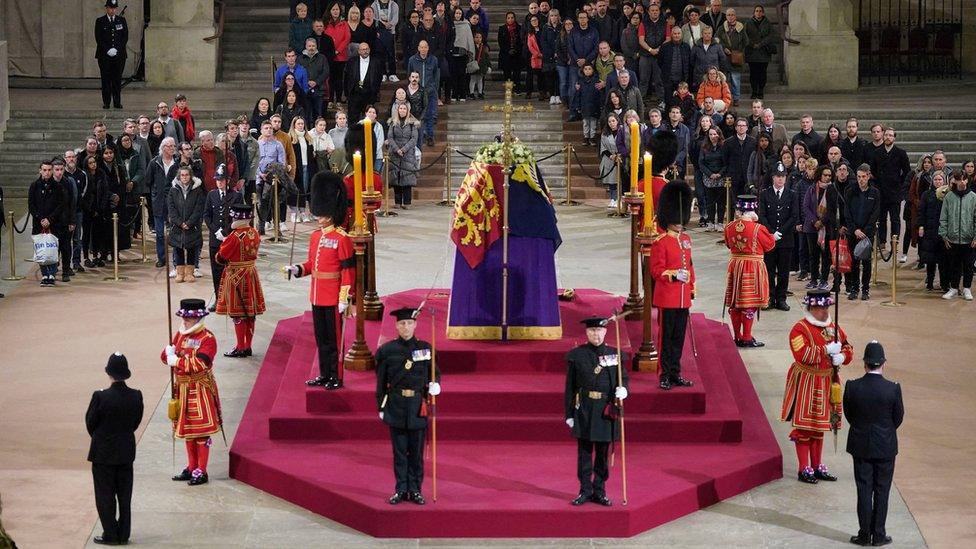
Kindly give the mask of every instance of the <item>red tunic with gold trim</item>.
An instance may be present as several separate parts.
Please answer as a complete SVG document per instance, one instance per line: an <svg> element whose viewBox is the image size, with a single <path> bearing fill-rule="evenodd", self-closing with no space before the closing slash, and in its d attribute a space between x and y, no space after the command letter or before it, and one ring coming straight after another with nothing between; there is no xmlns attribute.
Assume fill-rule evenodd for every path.
<svg viewBox="0 0 976 549"><path fill-rule="evenodd" d="M731 252L727 272L727 283L725 295L725 305L730 308L741 309L757 308L766 306L769 300L769 288L768 273L763 259L765 252L774 248L775 240L766 227L758 222L741 217L728 223L724 229L725 243Z"/></svg>
<svg viewBox="0 0 976 549"><path fill-rule="evenodd" d="M342 224L342 228L347 232L352 230L353 226L355 191L354 176L351 174L344 177L343 182L345 184L347 192L347 206L346 217ZM373 172L374 190L383 193L383 181L381 175L377 172ZM369 229L375 234L377 226L377 221L375 215L373 218L373 226ZM364 179L361 184L364 193L367 187ZM377 207L381 207L382 201L381 197Z"/></svg>
<svg viewBox="0 0 976 549"><path fill-rule="evenodd" d="M234 229L223 241L214 260L225 265L220 283L215 313L234 317L252 317L265 312L266 306L257 270L255 264L260 244L260 236L257 230L247 225Z"/></svg>
<svg viewBox="0 0 976 549"><path fill-rule="evenodd" d="M842 418L841 404L830 405L830 394L832 382L840 383L839 375L834 375L831 359L825 349L826 345L834 341L835 325L831 320L819 326L808 316L794 324L789 336L794 361L788 371L781 415L781 421L790 421L795 429L789 437L796 438L796 430L820 431L825 432L831 429L831 407ZM847 340L846 335L841 328L839 335L845 364L849 364L853 358L853 349Z"/></svg>
<svg viewBox="0 0 976 549"><path fill-rule="evenodd" d="M654 281L653 300L653 306L661 308L690 308L695 291L695 274L691 254L692 243L689 235L683 232L679 233L669 229L657 239L651 248L650 265L651 275ZM689 270L689 281L684 283L676 279L678 269Z"/></svg>
<svg viewBox="0 0 976 549"><path fill-rule="evenodd" d="M667 183L667 180L659 176L654 176L652 179L653 204L657 207L660 195L663 188ZM644 228L643 206L640 207L639 222L639 230L643 232ZM640 179L638 182L637 189L640 192L644 192L644 179ZM657 231L662 234L666 231L660 227L657 227Z"/></svg>
<svg viewBox="0 0 976 549"><path fill-rule="evenodd" d="M356 266L352 241L344 230L330 226L325 229L320 229L313 232L310 238L307 262L297 265L299 271L296 277L312 276L310 287L310 300L312 305L325 306L336 306L341 301L345 301L351 293L355 283Z"/></svg>
<svg viewBox="0 0 976 549"><path fill-rule="evenodd" d="M218 390L213 374L213 358L217 353L217 344L215 336L201 322L195 325L187 332L180 331L174 337L172 343L176 348L177 363L174 368L179 401L179 414L174 423L174 433L177 438L190 439L207 437L220 431L222 422ZM161 354L162 363L166 363L165 348Z"/></svg>

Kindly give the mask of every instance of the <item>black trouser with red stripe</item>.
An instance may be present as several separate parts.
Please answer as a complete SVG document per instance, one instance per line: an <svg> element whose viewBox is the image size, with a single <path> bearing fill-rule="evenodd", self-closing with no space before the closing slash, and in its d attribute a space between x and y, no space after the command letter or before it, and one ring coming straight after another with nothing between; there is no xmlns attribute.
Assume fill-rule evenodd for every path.
<svg viewBox="0 0 976 549"><path fill-rule="evenodd" d="M681 366L680 362L689 318L689 308L659 308L660 328L660 339L659 352L660 374L661 379L667 378L673 381L680 377L681 371Z"/></svg>
<svg viewBox="0 0 976 549"><path fill-rule="evenodd" d="M327 379L341 379L338 365L339 357L338 341L339 337L339 315L337 306L326 306L312 305L313 323L317 349L320 376Z"/></svg>

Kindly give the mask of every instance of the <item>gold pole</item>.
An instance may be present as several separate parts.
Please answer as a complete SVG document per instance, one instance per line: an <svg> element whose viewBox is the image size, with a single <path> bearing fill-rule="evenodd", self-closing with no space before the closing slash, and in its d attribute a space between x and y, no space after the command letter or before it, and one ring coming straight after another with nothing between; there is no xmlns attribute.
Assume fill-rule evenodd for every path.
<svg viewBox="0 0 976 549"><path fill-rule="evenodd" d="M450 142L448 142L445 147L446 153L445 152L446 160L446 175L444 179L444 195L442 200L438 202L438 205L445 206L451 205L453 201L451 197L451 176L452 166L451 161L452 151Z"/></svg>
<svg viewBox="0 0 976 549"><path fill-rule="evenodd" d="M875 286L885 286L889 283L878 279L879 260L881 256L881 251L878 245L878 238L877 225L876 227L875 234L873 239L873 243L872 272L871 284Z"/></svg>
<svg viewBox="0 0 976 549"><path fill-rule="evenodd" d="M616 168L615 166L616 174L616 191L617 200L616 217L625 217L626 215L624 207L624 202L622 192L622 182L621 161L619 154L615 160Z"/></svg>
<svg viewBox="0 0 976 549"><path fill-rule="evenodd" d="M891 307L899 307L905 305L905 303L897 301L897 279L898 263L895 254L898 248L899 238L898 234L892 234L891 238L892 252L891 287L892 292L890 300L882 302L881 305Z"/></svg>
<svg viewBox="0 0 976 549"><path fill-rule="evenodd" d="M566 159L566 199L560 202L561 205L572 206L580 204L572 199L572 183L571 160L571 156L573 149L572 143L566 143L564 146L564 152Z"/></svg>
<svg viewBox="0 0 976 549"><path fill-rule="evenodd" d="M117 281L127 279L127 277L120 277L118 265L119 265L118 252L118 213L112 213L113 235L113 276L108 277L104 277L104 280L108 280Z"/></svg>
<svg viewBox="0 0 976 549"><path fill-rule="evenodd" d="M257 226L261 221L259 215L258 200L258 196L255 191L252 195L252 226L255 228L260 228Z"/></svg>
<svg viewBox="0 0 976 549"><path fill-rule="evenodd" d="M724 220L725 224L731 222L732 218L731 191L732 181L730 177L725 177L724 184L726 193L726 204Z"/></svg>
<svg viewBox="0 0 976 549"><path fill-rule="evenodd" d="M25 277L16 275L15 260L15 237L16 235L14 225L14 212L9 210L8 217L9 236L8 238L10 271L8 276L4 277L3 280L12 281L22 280Z"/></svg>
<svg viewBox="0 0 976 549"><path fill-rule="evenodd" d="M142 215L141 243L142 245L142 262L144 263L148 261L147 245L148 223L148 212L147 203L145 197L140 197L140 207Z"/></svg>
<svg viewBox="0 0 976 549"><path fill-rule="evenodd" d="M624 405L622 400L618 400L617 403L619 408L620 418L620 435L621 457L621 473L623 494L622 501L622 505L626 506L628 502L627 491L626 460L625 432L624 409ZM617 387L623 387L622 372L622 360L620 344L619 318L615 315L614 320L617 350L617 372L618 382ZM647 192L652 192L650 186L646 186Z"/></svg>
<svg viewBox="0 0 976 549"><path fill-rule="evenodd" d="M274 228L273 238L269 239L272 242L283 242L280 229L280 220L279 185L279 181L277 176L272 177L273 191L273 206L274 210L272 216Z"/></svg>
<svg viewBox="0 0 976 549"><path fill-rule="evenodd" d="M432 474L432 485L433 501L437 502L437 428L436 399L436 395L430 395L431 420L432 434L431 440ZM431 383L436 382L436 325L435 312L432 306L431 311L431 346L432 350L430 379Z"/></svg>
<svg viewBox="0 0 976 549"><path fill-rule="evenodd" d="M383 179L385 184L384 195L384 206L382 211L376 212L376 215L382 217L395 217L399 214L390 210L390 191L391 185L389 173L390 166L388 149L384 151L384 174Z"/></svg>

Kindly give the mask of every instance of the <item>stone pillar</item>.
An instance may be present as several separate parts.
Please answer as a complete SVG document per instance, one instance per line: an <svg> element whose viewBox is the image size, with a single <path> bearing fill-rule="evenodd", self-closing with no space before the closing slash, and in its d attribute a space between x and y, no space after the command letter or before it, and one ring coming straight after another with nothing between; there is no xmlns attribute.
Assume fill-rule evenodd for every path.
<svg viewBox="0 0 976 549"><path fill-rule="evenodd" d="M963 52L962 55L962 69L964 73L972 74L976 73L976 5L967 4L964 8L963 16L962 37Z"/></svg>
<svg viewBox="0 0 976 549"><path fill-rule="evenodd" d="M2 142L4 133L10 112L8 80L8 62L7 41L0 41L0 142Z"/></svg>
<svg viewBox="0 0 976 549"><path fill-rule="evenodd" d="M788 86L791 91L853 91L858 89L858 43L852 26L853 18L853 0L804 0L792 2L789 7L789 22L790 38L801 42L797 45L785 43L786 67Z"/></svg>
<svg viewBox="0 0 976 549"><path fill-rule="evenodd" d="M202 39L215 34L213 0L167 0L152 2L150 24L146 31L145 43L146 55L146 79L150 87L204 88L214 86L217 76L217 41L206 42Z"/></svg>

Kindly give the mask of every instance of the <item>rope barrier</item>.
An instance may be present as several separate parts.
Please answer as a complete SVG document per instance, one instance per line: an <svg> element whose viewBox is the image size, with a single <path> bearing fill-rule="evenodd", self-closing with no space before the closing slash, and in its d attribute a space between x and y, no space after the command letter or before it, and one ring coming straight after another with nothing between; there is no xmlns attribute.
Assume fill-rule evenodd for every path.
<svg viewBox="0 0 976 549"><path fill-rule="evenodd" d="M402 168L400 163L396 162L393 162L393 160L398 159L394 156L390 156L391 163L396 166L399 171L407 173L418 173L422 171L426 170L430 168L442 158L443 158L448 151L446 147L439 155L426 166L413 170Z"/></svg>
<svg viewBox="0 0 976 549"><path fill-rule="evenodd" d="M606 173L601 173L599 177L595 177L589 174L586 169L582 164L574 147L572 151L578 167L584 175L591 179L595 181L601 181L607 177L611 174L616 170L616 164L609 169Z"/></svg>
<svg viewBox="0 0 976 549"><path fill-rule="evenodd" d="M29 212L25 217L23 227L17 229L16 223L12 223L12 227L14 231L18 234L23 234L26 230L31 217Z"/></svg>

